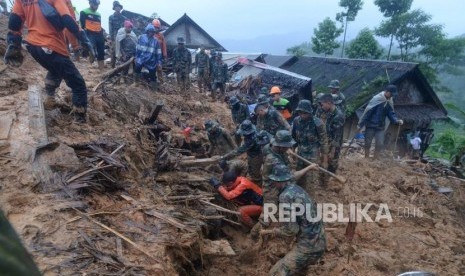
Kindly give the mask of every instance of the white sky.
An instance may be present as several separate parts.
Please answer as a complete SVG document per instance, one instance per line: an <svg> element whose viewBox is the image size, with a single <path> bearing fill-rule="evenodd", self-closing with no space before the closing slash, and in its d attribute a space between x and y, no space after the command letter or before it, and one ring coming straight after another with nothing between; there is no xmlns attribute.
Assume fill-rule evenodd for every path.
<svg viewBox="0 0 465 276"><path fill-rule="evenodd" d="M217 0L160 0L154 1L144 0L121 0L120 2L127 10L149 16L155 12L164 20L171 24L186 13L206 31L221 43L221 39L230 39L239 40L271 35L283 35L289 33L297 33L302 34L302 42L309 41L314 29L326 16L334 20L336 13L342 10L338 5L339 0L235 0L231 1ZM465 5L463 0L414 0L412 9L419 8L432 15L432 23L442 24L446 33L451 37L465 33ZM364 4L355 21L349 23L347 39L353 39L360 30L365 27L374 28L383 18L377 7L373 4L374 0L364 0ZM108 25L108 18L111 14L113 0L102 0L99 8L106 30ZM88 6L88 0L73 0L74 4L80 11Z"/></svg>

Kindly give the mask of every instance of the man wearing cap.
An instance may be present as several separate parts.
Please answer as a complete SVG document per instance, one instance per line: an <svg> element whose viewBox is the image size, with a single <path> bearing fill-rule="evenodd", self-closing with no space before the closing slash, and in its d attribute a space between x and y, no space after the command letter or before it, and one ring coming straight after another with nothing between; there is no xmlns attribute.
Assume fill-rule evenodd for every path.
<svg viewBox="0 0 465 276"><path fill-rule="evenodd" d="M116 51L115 55L117 59L124 63L136 55L136 48L138 40L136 35L133 31L133 25L131 21L125 20L123 25L124 27L119 29L116 36L115 41L115 51ZM123 74L127 75L129 68L126 68Z"/></svg>
<svg viewBox="0 0 465 276"><path fill-rule="evenodd" d="M273 100L272 104L275 109L279 112L280 112L283 117L284 117L289 123L292 117L292 109L289 100L286 99L281 97L281 89L277 86L273 86L270 91L270 96L271 96Z"/></svg>
<svg viewBox="0 0 465 276"><path fill-rule="evenodd" d="M79 21L83 30L85 30L86 34L96 50L98 66L99 70L104 71L105 41L101 20L101 15L97 11L100 4L100 0L89 0L89 8L85 9L80 12L80 17Z"/></svg>
<svg viewBox="0 0 465 276"><path fill-rule="evenodd" d="M216 60L214 64L213 65L212 72L213 70L212 77L212 90L211 95L213 100L217 99L216 98L216 91L219 89L222 96L224 96L226 87L226 83L228 79L228 68L227 64L224 63L222 59L222 54L223 53L219 52L216 55Z"/></svg>
<svg viewBox="0 0 465 276"><path fill-rule="evenodd" d="M177 40L178 45L173 51L173 62L174 72L176 73L177 81L179 87L182 92L188 92L190 84L189 75L191 71L191 65L192 59L191 54L187 48L185 48L185 41L183 37L178 37Z"/></svg>
<svg viewBox="0 0 465 276"><path fill-rule="evenodd" d="M229 100L229 104L231 109L231 113L234 124L236 125L235 138L237 144L240 144L241 140L241 136L239 133L239 128L241 123L246 120L250 120L250 115L249 111L248 106L240 102L239 98L236 96L232 96Z"/></svg>
<svg viewBox="0 0 465 276"><path fill-rule="evenodd" d="M150 23L146 27L145 32L146 33L140 36L137 44L134 74L135 76L136 82L140 80L142 68L145 67L149 71L148 76L149 83L152 90L155 91L157 90L157 86L156 71L157 66L161 64L162 57L161 53L161 49L159 45L158 40L154 38L155 30L154 26Z"/></svg>
<svg viewBox="0 0 465 276"><path fill-rule="evenodd" d="M332 80L328 86L328 89L329 87L331 91L330 91L334 98L334 102L341 112L345 115L346 107L346 101L345 97L341 91L340 93L340 87L339 80Z"/></svg>
<svg viewBox="0 0 465 276"><path fill-rule="evenodd" d="M318 218L316 205L307 192L297 185L288 167L284 165L279 165L274 168L270 178L272 184L279 192L279 201L278 210L283 210L282 214L296 214L296 218L288 217L288 222L279 221L279 226L274 228L260 231L260 235L269 235L277 237L295 237L296 241L289 252L271 268L268 275L294 275L299 272L304 272L308 265L316 263L323 255L326 249L326 239L324 227L322 220L310 220L307 218ZM268 208L265 204L264 208ZM303 214L299 213L303 210Z"/></svg>
<svg viewBox="0 0 465 276"><path fill-rule="evenodd" d="M113 8L114 12L109 18L109 33L112 44L111 55L111 67L115 69L116 63L116 37L118 32L120 28L122 28L124 23L127 19L122 13L123 6L118 2L120 1L114 1L113 4Z"/></svg>
<svg viewBox="0 0 465 276"><path fill-rule="evenodd" d="M218 122L211 120L207 120L204 125L207 132L207 135L210 142L210 146L207 154L210 156L214 155L218 155L222 156L230 152L236 148L236 145L230 134L222 127L220 126Z"/></svg>
<svg viewBox="0 0 465 276"><path fill-rule="evenodd" d="M365 126L365 157L368 158L370 153L370 149L373 138L375 139L375 148L374 157L375 159L379 158L383 150L384 140L384 135L385 131L389 125L389 121L394 124L403 125L403 120L398 119L394 111L394 104L393 99L397 94L397 86L390 84L384 90L373 97L368 104L358 123L358 132L360 133Z"/></svg>
<svg viewBox="0 0 465 276"><path fill-rule="evenodd" d="M259 95L257 105L255 109L255 112L257 116L257 130L264 130L271 134L271 135L275 135L279 130L286 130L290 131L291 127L289 124L279 112L275 108L270 106L270 103L268 97L264 95Z"/></svg>
<svg viewBox="0 0 465 276"><path fill-rule="evenodd" d="M333 96L330 94L325 94L319 99L320 107L321 107L317 112L316 117L320 119L325 126L326 131L327 135L329 148L328 161L329 162L328 167L328 171L335 173L338 167L338 161L343 140L343 130L345 121L345 117L336 105L335 105Z"/></svg>
<svg viewBox="0 0 465 276"><path fill-rule="evenodd" d="M200 50L195 56L195 66L197 74L197 80L199 91L199 92L203 93L204 92L204 88L208 88L209 84L208 85L209 79L209 74L210 69L209 64L209 58L205 51L205 47L201 46Z"/></svg>
<svg viewBox="0 0 465 276"><path fill-rule="evenodd" d="M262 178L261 173L261 169L263 161L263 157L261 147L257 144L256 135L256 131L255 127L250 120L244 120L240 126L239 132L243 138L243 143L239 147L223 156L222 159L227 160L232 159L244 153L247 153L248 165L248 172L253 182L257 183L261 183Z"/></svg>
<svg viewBox="0 0 465 276"><path fill-rule="evenodd" d="M301 100L298 104L296 111L299 115L293 120L292 135L297 143L297 153L302 157L314 163L319 164L321 159L321 166L327 169L328 161L328 151L329 153L327 136L324 123L318 118L313 116L313 112L311 102L307 100ZM318 181L318 172L307 173L301 181L302 186L308 193L312 188L312 184ZM296 169L303 169L307 164L299 159L296 165Z"/></svg>
<svg viewBox="0 0 465 276"><path fill-rule="evenodd" d="M233 172L227 172L223 174L221 183L216 179L212 177L209 181L213 188L217 190L225 199L229 200L241 205L238 210L241 215L241 219L244 224L250 228L254 226L253 218L258 218L262 211L263 200L262 189L252 181L242 176L238 176Z"/></svg>

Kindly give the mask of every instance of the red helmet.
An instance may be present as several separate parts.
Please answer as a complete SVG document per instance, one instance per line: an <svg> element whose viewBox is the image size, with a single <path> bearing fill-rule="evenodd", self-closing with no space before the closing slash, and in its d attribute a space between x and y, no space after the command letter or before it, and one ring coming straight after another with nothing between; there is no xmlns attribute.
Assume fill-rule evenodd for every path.
<svg viewBox="0 0 465 276"><path fill-rule="evenodd" d="M159 20L158 19L154 19L152 22L153 26L156 28L161 28L161 24Z"/></svg>

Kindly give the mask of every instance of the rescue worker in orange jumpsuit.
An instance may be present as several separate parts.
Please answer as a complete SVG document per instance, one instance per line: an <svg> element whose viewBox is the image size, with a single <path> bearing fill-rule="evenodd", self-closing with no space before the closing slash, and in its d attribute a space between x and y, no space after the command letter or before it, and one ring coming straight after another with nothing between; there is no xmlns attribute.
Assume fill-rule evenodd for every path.
<svg viewBox="0 0 465 276"><path fill-rule="evenodd" d="M223 174L222 183L215 178L214 177L210 179L210 183L214 189L217 189L218 191L225 199L233 201L241 206L238 211L240 211L242 222L251 229L254 225L253 218L258 218L262 211L263 200L262 189L257 185L245 177L238 177L234 171L228 171Z"/></svg>
<svg viewBox="0 0 465 276"><path fill-rule="evenodd" d="M275 109L279 111L284 118L289 122L291 121L292 117L292 109L290 103L287 99L281 97L281 91L279 87L277 86L273 86L270 91L270 96L272 97L273 101L272 105L276 108Z"/></svg>

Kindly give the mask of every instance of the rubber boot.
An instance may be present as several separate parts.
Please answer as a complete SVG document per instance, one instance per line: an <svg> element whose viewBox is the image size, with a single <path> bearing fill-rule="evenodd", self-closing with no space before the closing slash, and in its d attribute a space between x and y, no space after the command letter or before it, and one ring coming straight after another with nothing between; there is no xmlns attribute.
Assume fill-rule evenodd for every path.
<svg viewBox="0 0 465 276"><path fill-rule="evenodd" d="M86 108L82 107L74 107L73 110L74 117L74 121L77 123L86 123Z"/></svg>
<svg viewBox="0 0 465 276"><path fill-rule="evenodd" d="M105 70L104 69L104 61L103 60L99 60L98 63L98 69L101 71Z"/></svg>
<svg viewBox="0 0 465 276"><path fill-rule="evenodd" d="M368 148L369 149L365 148L365 158L369 158L370 156L370 149Z"/></svg>

